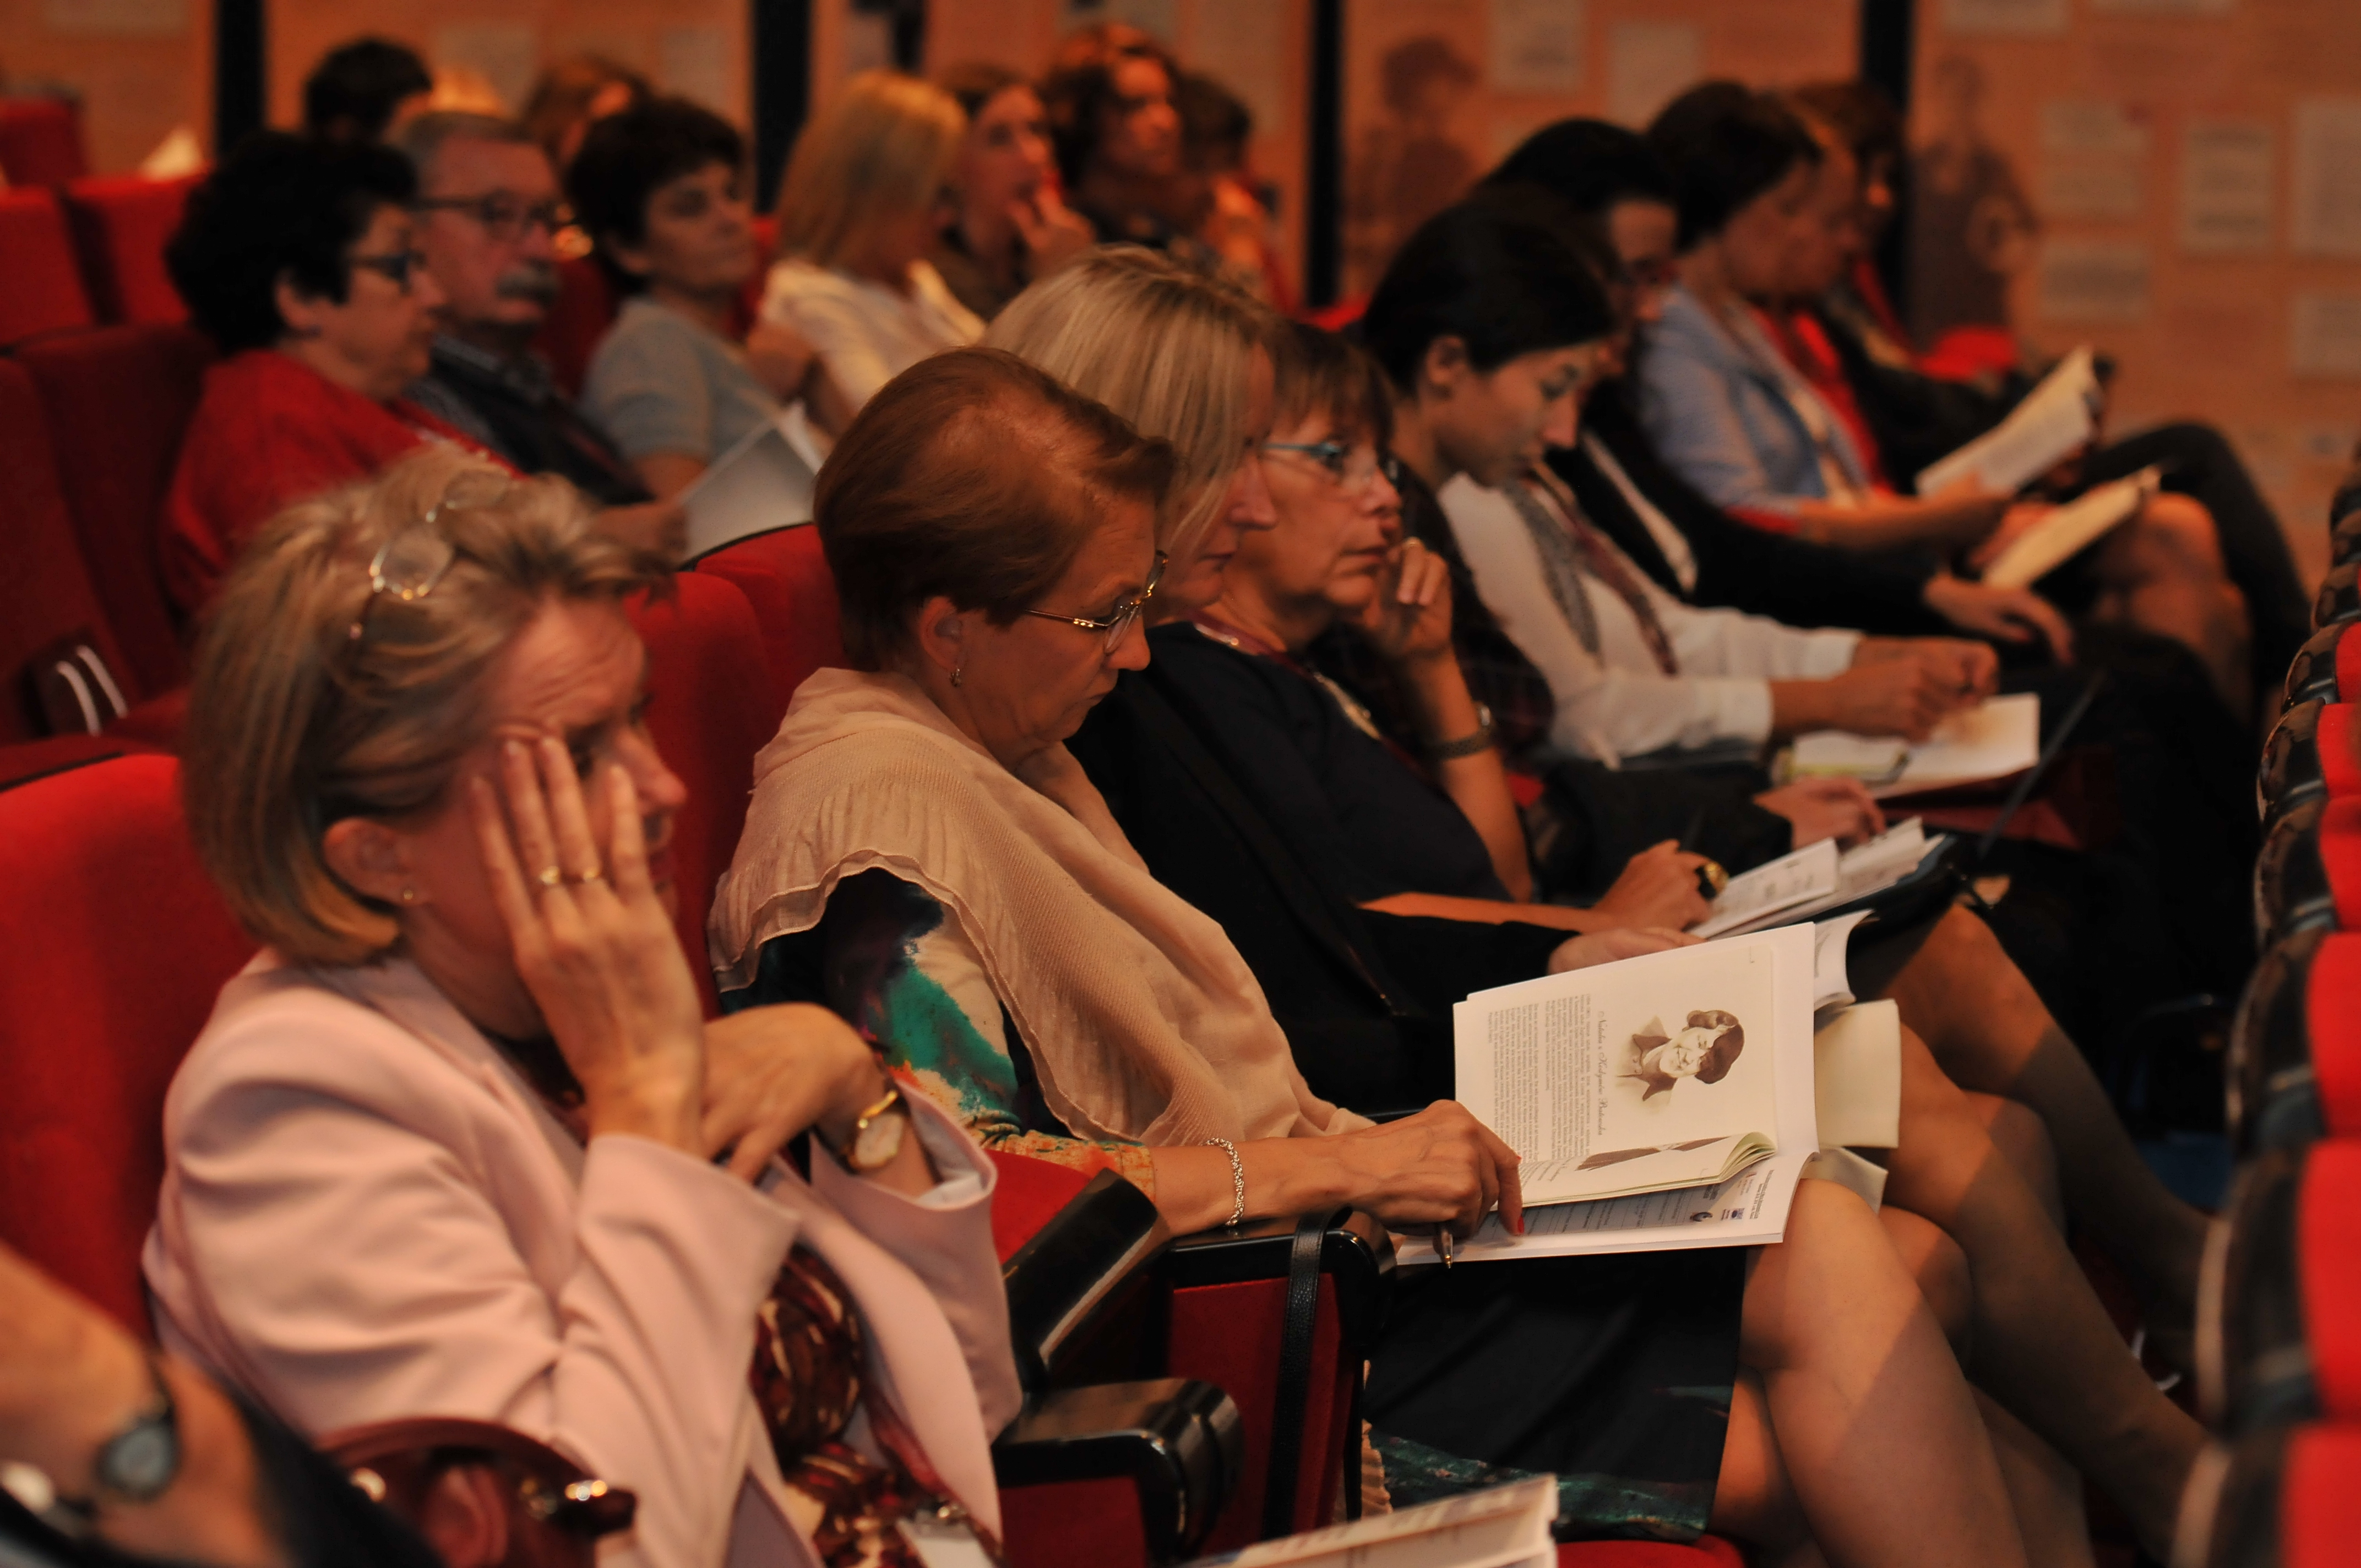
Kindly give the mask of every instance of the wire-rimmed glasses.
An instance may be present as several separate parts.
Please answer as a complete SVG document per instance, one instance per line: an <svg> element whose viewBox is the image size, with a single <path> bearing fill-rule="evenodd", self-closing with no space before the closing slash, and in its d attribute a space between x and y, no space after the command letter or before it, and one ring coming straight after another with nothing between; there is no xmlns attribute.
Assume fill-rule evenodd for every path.
<svg viewBox="0 0 2361 1568"><path fill-rule="evenodd" d="M368 565L369 593L350 624L346 638L350 659L357 661L366 638L370 614L381 598L390 597L400 604L412 605L426 598L451 571L459 553L438 525L445 510L495 504L510 487L509 476L488 470L467 470L454 477L441 497L418 521L398 527L377 549Z"/></svg>
<svg viewBox="0 0 2361 1568"><path fill-rule="evenodd" d="M1381 474L1389 484L1398 482L1400 460L1367 444L1356 445L1333 440L1315 443L1289 443L1268 441L1259 444L1263 453L1291 453L1306 456L1321 466L1339 488L1349 492L1366 492Z"/></svg>
<svg viewBox="0 0 2361 1568"><path fill-rule="evenodd" d="M1158 551L1146 585L1137 596L1119 602L1106 618L1095 618L1038 609L1027 609L1024 613L1069 624L1081 629L1105 632L1104 652L1111 657L1120 647L1130 627L1135 623L1159 584L1167 565L1167 554Z"/></svg>

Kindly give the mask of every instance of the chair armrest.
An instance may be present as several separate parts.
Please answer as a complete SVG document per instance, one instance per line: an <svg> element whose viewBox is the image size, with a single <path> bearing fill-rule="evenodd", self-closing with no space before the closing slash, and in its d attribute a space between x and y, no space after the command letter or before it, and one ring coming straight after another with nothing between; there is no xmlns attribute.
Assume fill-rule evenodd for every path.
<svg viewBox="0 0 2361 1568"><path fill-rule="evenodd" d="M1295 1226L1291 1220L1277 1219L1188 1234L1173 1240L1165 1265L1166 1278L1177 1289L1287 1277ZM1331 1217L1322 1245L1322 1269L1336 1289L1340 1323L1349 1342L1357 1343L1371 1326L1395 1261L1391 1243L1382 1231L1350 1221L1351 1211L1340 1209Z"/></svg>
<svg viewBox="0 0 2361 1568"><path fill-rule="evenodd" d="M994 1444L994 1473L1002 1489L1106 1478L1129 1478L1136 1487L1151 1562L1169 1564L1194 1550L1235 1488L1244 1463L1244 1437L1238 1409L1222 1390L1200 1380L1171 1378L1057 1389L1033 1400Z"/></svg>
<svg viewBox="0 0 2361 1568"><path fill-rule="evenodd" d="M1171 1237L1151 1200L1126 1179L1103 1170L1007 1260L1002 1271L1020 1379L1028 1395L1038 1395L1057 1385L1103 1380L1089 1374L1161 1370L1160 1359L1144 1366L1136 1363L1144 1341L1162 1339L1140 1331L1160 1300L1156 1266ZM1131 1357L1133 1365L1102 1366L1110 1357Z"/></svg>

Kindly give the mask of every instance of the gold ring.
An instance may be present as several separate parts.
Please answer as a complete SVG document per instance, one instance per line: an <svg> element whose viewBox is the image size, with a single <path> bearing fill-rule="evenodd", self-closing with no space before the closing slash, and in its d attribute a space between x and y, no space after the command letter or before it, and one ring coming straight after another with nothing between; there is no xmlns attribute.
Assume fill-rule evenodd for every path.
<svg viewBox="0 0 2361 1568"><path fill-rule="evenodd" d="M1716 861L1706 859L1699 869L1717 896L1726 889L1730 879L1727 871Z"/></svg>
<svg viewBox="0 0 2361 1568"><path fill-rule="evenodd" d="M588 871L575 875L569 880L577 884L588 884L603 881L603 871L596 866Z"/></svg>
<svg viewBox="0 0 2361 1568"><path fill-rule="evenodd" d="M553 864L544 868L537 873L537 880L543 887L554 889L561 885L565 880L564 874L559 866Z"/></svg>

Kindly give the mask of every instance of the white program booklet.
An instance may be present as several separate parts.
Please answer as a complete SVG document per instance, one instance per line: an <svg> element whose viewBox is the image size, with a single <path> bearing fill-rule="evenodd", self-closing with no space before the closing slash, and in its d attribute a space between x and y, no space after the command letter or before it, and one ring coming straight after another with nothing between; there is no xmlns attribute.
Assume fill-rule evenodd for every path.
<svg viewBox="0 0 2361 1568"><path fill-rule="evenodd" d="M1795 1181L1817 1147L1814 1094L1815 934L1810 927L1795 926L1586 969L1472 994L1455 1008L1457 1099L1519 1152L1528 1234L1510 1236L1495 1215L1455 1252L1456 1260L1757 1244L1780 1238ZM1398 1241L1403 1264L1434 1260L1430 1239Z"/></svg>
<svg viewBox="0 0 2361 1568"><path fill-rule="evenodd" d="M1934 497L1971 476L1987 491L2012 495L2081 449L2095 434L2097 411L2103 395L2090 347L2081 345L2062 359L2001 423L1920 472L1915 483L1917 495Z"/></svg>
<svg viewBox="0 0 2361 1568"><path fill-rule="evenodd" d="M1981 574L1982 583L1997 587L2026 587L2140 510L2159 488L2160 469L2152 466L2125 478L2094 487L2076 499L2057 508L2014 541Z"/></svg>
<svg viewBox="0 0 2361 1568"><path fill-rule="evenodd" d="M777 420L751 432L712 464L679 497L687 520L684 561L694 559L741 537L812 521L816 476L824 455L817 434L808 424L801 401L789 405Z"/></svg>
<svg viewBox="0 0 2361 1568"><path fill-rule="evenodd" d="M1839 774L1859 778L1874 796L1883 798L2006 778L2034 766L2039 756L2039 699L2037 693L2001 695L1945 718L1927 740L1914 745L1896 739L1872 738L1839 730L1811 731L1796 738L1784 771L1787 778Z"/></svg>
<svg viewBox="0 0 2361 1568"><path fill-rule="evenodd" d="M1196 1561L1188 1568L1554 1568L1558 1557L1550 1531L1557 1512L1556 1477L1542 1475L1317 1530L1261 1542L1237 1552Z"/></svg>
<svg viewBox="0 0 2361 1568"><path fill-rule="evenodd" d="M1926 835L1921 819L1911 817L1892 825L1883 833L1839 854L1832 840L1825 840L1734 877L1710 907L1708 919L1690 928L1698 937L1717 938L1800 921L1875 893L1905 879L1949 841L1947 835Z"/></svg>

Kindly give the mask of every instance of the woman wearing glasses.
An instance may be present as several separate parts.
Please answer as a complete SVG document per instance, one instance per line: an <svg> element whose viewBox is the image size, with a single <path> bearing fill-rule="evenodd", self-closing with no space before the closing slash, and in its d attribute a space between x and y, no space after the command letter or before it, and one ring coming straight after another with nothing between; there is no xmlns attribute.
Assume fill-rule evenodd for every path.
<svg viewBox="0 0 2361 1568"><path fill-rule="evenodd" d="M673 925L672 821L685 796L643 728L644 654L623 603L662 578L661 564L593 528L578 492L434 452L281 514L227 578L198 652L184 749L190 826L199 855L263 953L230 983L176 1077L165 1108L166 1177L144 1263L167 1344L218 1371L307 1433L430 1413L506 1424L638 1495L633 1533L599 1555L622 1566L916 1563L905 1529L998 1533L989 1441L1019 1401L988 1216L995 1168L940 1110L900 1096L854 1031L818 1008L762 1008L708 1025Z"/></svg>
<svg viewBox="0 0 2361 1568"><path fill-rule="evenodd" d="M264 133L245 141L192 193L183 221L166 249L167 266L193 318L225 357L210 368L164 503L161 568L169 594L184 615L201 610L249 534L288 503L368 476L424 441L465 439L401 396L428 366L434 313L444 299L412 251L414 177L402 155L382 147Z"/></svg>

